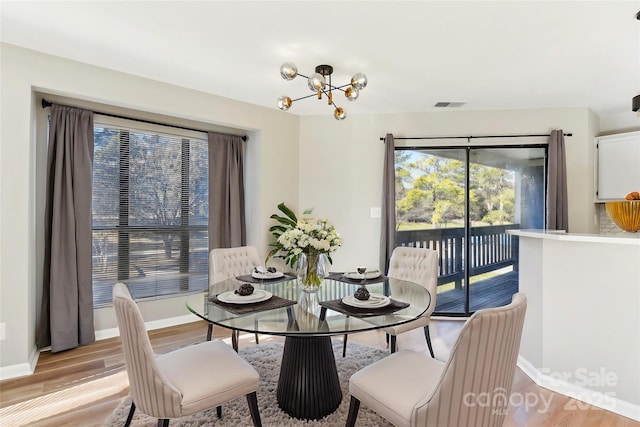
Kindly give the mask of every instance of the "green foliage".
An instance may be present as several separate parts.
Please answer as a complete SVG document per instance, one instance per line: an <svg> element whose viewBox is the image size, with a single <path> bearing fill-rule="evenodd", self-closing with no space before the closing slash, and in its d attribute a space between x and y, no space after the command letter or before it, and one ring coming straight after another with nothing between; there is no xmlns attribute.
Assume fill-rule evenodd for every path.
<svg viewBox="0 0 640 427"><path fill-rule="evenodd" d="M454 158L441 157L428 152L410 151L396 156L396 227L413 222L430 223L434 226L446 226L450 223L463 221L464 213L466 180L465 179L465 163ZM469 188L469 219L477 223L485 218L494 221L513 222L515 209L515 191L512 171L478 164L471 164Z"/></svg>
<svg viewBox="0 0 640 427"><path fill-rule="evenodd" d="M281 251L282 245L278 242L278 238L286 231L296 227L298 219L294 212L283 203L277 205L278 210L285 216L273 214L269 217L279 223L270 227L269 230L275 240L268 245L274 248L269 252L265 261L265 265L272 257L285 259L285 256L277 254ZM292 268L295 264L297 256L294 261L292 258L288 263Z"/></svg>

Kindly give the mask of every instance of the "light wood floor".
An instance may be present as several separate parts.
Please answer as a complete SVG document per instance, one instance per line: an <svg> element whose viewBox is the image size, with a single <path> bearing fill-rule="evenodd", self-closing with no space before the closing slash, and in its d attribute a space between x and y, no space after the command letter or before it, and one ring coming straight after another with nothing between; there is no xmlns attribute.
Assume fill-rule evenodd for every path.
<svg viewBox="0 0 640 427"><path fill-rule="evenodd" d="M51 426L101 426L129 390L119 338L113 338L96 342L83 347L56 354L41 353L34 375L26 377L0 381L0 425L10 427L25 425L38 427ZM575 426L640 427L640 423L604 410L599 409L539 387L518 369L511 392L527 398L529 404L511 405L504 426ZM160 353L205 340L207 325L199 321L184 325L152 331L150 335L155 352ZM462 324L461 320L431 320L431 331L436 357L442 360L446 359ZM403 333L398 339L399 348L427 352L424 336L420 330ZM351 335L350 341L374 346L385 347L384 333L375 331ZM214 328L214 336L230 343L230 335L227 329ZM240 347L255 345L253 334L241 335ZM260 336L260 342L282 341L282 337Z"/></svg>

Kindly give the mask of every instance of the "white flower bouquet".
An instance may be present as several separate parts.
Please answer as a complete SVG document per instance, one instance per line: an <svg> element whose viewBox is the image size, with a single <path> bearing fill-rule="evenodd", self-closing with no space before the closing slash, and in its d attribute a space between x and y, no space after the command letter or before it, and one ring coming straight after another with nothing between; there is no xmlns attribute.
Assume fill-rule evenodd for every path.
<svg viewBox="0 0 640 427"><path fill-rule="evenodd" d="M326 254L328 261L332 262L330 254L334 252L342 245L342 241L334 227L328 224L328 220L311 217L311 210L306 210L300 219L283 202L277 206L284 216L275 214L270 217L279 223L273 226L269 230L276 240L270 244L272 248L267 258L276 257L283 258L286 264L293 268L300 254Z"/></svg>

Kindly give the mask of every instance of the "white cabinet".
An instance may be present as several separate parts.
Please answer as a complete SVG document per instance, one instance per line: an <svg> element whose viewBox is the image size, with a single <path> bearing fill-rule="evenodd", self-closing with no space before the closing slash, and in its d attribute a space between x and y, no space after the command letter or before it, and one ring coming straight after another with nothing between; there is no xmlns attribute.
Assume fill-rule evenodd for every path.
<svg viewBox="0 0 640 427"><path fill-rule="evenodd" d="M603 136L595 138L595 196L596 202L603 202L609 200L624 199L625 195L632 191L640 191L640 131Z"/></svg>

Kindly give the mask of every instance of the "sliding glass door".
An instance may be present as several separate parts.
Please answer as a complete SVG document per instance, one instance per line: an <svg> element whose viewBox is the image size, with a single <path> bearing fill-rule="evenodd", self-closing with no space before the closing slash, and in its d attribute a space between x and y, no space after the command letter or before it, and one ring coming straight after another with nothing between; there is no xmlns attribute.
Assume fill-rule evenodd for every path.
<svg viewBox="0 0 640 427"><path fill-rule="evenodd" d="M439 274L436 313L453 315L467 315L482 308L501 306L510 303L512 294L518 291L518 253L517 238L507 234L507 230L519 228L544 228L545 157L547 149L543 146L519 146L515 147L460 147L396 149L396 245L427 247L437 250L439 255Z"/></svg>

